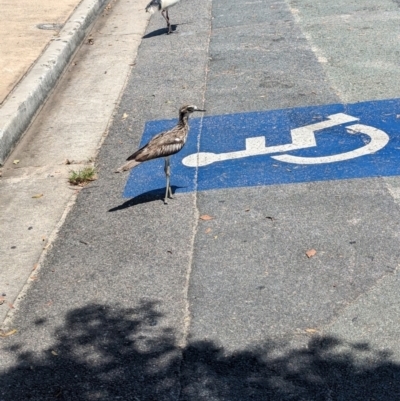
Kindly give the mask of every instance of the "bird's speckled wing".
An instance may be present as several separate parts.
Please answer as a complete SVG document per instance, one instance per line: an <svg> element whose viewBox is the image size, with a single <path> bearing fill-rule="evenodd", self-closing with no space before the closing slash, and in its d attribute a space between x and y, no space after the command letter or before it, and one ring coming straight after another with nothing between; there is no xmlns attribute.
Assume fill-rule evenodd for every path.
<svg viewBox="0 0 400 401"><path fill-rule="evenodd" d="M178 126L170 130L163 132L153 137L149 142L149 143L131 155L127 160L134 160L141 162L161 157L165 157L176 153L182 149L186 141L188 131L188 127Z"/></svg>

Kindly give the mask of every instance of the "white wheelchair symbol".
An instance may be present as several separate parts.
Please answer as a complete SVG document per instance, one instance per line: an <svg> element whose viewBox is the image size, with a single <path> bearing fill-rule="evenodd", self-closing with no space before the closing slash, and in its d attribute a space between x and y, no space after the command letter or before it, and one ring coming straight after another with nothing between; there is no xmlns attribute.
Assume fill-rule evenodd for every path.
<svg viewBox="0 0 400 401"><path fill-rule="evenodd" d="M263 136L247 138L245 142L245 150L225 153L219 153L201 152L192 154L184 158L181 162L188 167L199 167L222 161L269 154L274 153L278 153L308 148L317 146L315 132L328 128L352 122L358 121L358 118L343 113L339 113L328 116L328 120L298 128L291 130L292 144L273 146L266 147L266 138ZM271 156L274 159L283 162L298 164L318 164L338 162L374 153L383 148L389 141L389 136L383 131L370 126L359 124L353 124L346 127L347 133L352 134L362 133L369 136L370 140L366 145L351 151L329 156L315 157L303 157L290 155L286 154Z"/></svg>

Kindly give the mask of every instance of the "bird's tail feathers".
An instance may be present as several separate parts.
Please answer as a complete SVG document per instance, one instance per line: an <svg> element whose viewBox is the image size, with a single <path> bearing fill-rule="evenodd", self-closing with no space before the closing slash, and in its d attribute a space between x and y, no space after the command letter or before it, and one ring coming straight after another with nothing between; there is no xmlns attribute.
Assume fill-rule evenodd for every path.
<svg viewBox="0 0 400 401"><path fill-rule="evenodd" d="M155 9L156 9L160 10L161 8L160 0L151 0L149 4L145 7L146 12L151 12L149 13L153 14Z"/></svg>
<svg viewBox="0 0 400 401"><path fill-rule="evenodd" d="M147 6L145 10L145 11L150 13L153 14L154 12L154 10L155 6L154 6L150 4L150 5Z"/></svg>
<svg viewBox="0 0 400 401"><path fill-rule="evenodd" d="M122 166L118 168L115 172L115 173L119 173L122 172L127 171L135 167L141 163L141 162L136 161L134 160L130 160Z"/></svg>

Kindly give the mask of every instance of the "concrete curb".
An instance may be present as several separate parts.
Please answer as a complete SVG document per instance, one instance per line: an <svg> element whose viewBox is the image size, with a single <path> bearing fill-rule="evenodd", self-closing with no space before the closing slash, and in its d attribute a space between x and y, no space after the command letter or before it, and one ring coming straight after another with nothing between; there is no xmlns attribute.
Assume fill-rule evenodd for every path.
<svg viewBox="0 0 400 401"><path fill-rule="evenodd" d="M21 137L36 113L47 97L49 93L57 82L75 51L82 41L92 23L110 0L83 0L75 10L60 32L59 37L51 41L49 45L27 74L9 96L0 109L0 165L3 165L5 160Z"/></svg>

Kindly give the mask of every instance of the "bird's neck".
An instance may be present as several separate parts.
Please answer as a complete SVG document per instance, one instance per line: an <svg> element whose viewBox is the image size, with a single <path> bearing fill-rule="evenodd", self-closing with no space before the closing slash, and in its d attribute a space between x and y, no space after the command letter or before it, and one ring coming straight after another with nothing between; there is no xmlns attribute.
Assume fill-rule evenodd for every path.
<svg viewBox="0 0 400 401"><path fill-rule="evenodd" d="M189 115L186 113L181 113L179 117L179 121L178 124L185 127L188 127L188 121Z"/></svg>

